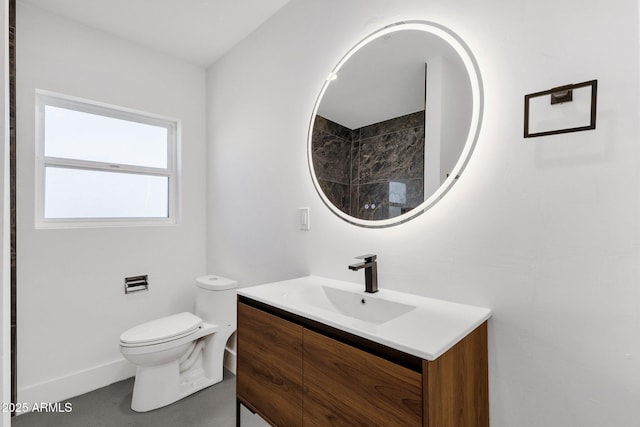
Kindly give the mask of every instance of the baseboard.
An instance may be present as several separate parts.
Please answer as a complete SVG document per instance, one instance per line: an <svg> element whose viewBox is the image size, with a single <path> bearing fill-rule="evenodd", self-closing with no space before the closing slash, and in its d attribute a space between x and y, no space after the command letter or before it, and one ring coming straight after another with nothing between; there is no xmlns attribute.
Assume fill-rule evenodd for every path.
<svg viewBox="0 0 640 427"><path fill-rule="evenodd" d="M80 371L44 382L18 389L18 402L28 408L33 407L34 403L50 403L61 402L65 400L111 384L126 379L135 375L135 366L123 358L96 367Z"/></svg>
<svg viewBox="0 0 640 427"><path fill-rule="evenodd" d="M51 403L60 402L134 376L136 367L123 358L96 367L76 372L68 375L18 389L18 402L26 408L31 408L36 403ZM236 352L227 348L224 357L224 367L236 375Z"/></svg>

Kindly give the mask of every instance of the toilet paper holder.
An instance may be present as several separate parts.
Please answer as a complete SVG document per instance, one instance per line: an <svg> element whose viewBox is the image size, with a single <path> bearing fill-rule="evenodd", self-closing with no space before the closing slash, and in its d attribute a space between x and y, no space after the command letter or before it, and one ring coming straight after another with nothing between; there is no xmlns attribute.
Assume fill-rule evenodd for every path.
<svg viewBox="0 0 640 427"><path fill-rule="evenodd" d="M125 294L128 294L141 291L145 291L149 289L148 279L148 275L140 275L138 276L125 277L124 282L124 286Z"/></svg>

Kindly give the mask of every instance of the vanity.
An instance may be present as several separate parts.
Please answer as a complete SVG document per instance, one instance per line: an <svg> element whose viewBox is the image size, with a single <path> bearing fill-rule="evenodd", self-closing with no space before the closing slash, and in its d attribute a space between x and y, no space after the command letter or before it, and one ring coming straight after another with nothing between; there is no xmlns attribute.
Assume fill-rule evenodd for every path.
<svg viewBox="0 0 640 427"><path fill-rule="evenodd" d="M374 255L364 255L364 262L348 266L353 270L365 269L366 286L313 276L238 289L237 362L237 422L239 426L241 403L274 426L489 427L487 331L488 309L401 293L378 287ZM401 21L380 28L350 48L327 75L314 106L307 135L307 157L311 179L321 201L337 217L353 225L369 229L399 226L422 215L443 198L462 177L478 138L483 114L483 86L476 59L462 38L439 23L424 21ZM309 231L308 209L301 211L301 230Z"/></svg>
<svg viewBox="0 0 640 427"><path fill-rule="evenodd" d="M362 285L315 276L305 277L238 290L237 378L238 426L240 403L274 426L366 426L489 427L487 333L487 321L492 314L489 309L433 299L382 289L374 294L365 293Z"/></svg>

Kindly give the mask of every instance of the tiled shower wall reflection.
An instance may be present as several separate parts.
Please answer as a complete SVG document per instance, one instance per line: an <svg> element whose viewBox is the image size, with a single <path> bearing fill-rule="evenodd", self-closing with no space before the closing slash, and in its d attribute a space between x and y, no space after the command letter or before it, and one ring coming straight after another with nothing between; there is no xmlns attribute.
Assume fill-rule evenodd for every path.
<svg viewBox="0 0 640 427"><path fill-rule="evenodd" d="M425 115L423 110L414 113L370 125L353 130L320 116L316 116L312 138L312 155L315 172L322 191L333 204L344 212L354 217L370 220L377 220L395 217L419 205L424 199L424 193Z"/></svg>

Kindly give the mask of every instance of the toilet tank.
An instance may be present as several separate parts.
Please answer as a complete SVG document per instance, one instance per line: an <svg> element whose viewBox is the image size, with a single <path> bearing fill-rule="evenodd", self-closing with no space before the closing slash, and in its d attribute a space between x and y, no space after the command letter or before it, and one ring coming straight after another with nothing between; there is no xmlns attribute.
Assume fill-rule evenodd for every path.
<svg viewBox="0 0 640 427"><path fill-rule="evenodd" d="M228 327L232 333L235 329L237 324L236 315L237 282L233 280L219 276L214 275L200 276L196 280L197 289L196 300L196 310L195 314L201 318L204 322Z"/></svg>

